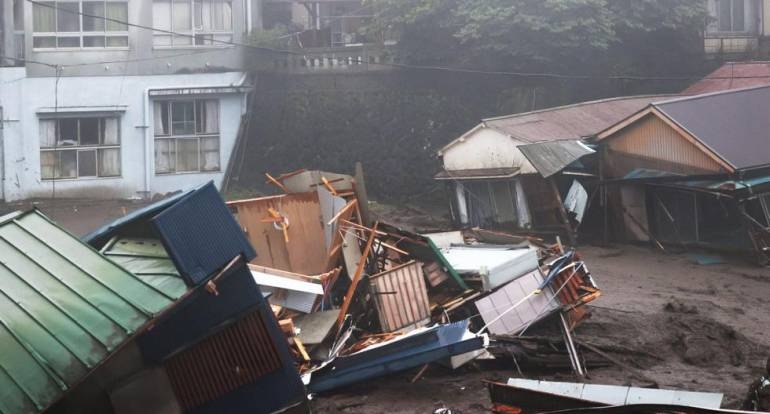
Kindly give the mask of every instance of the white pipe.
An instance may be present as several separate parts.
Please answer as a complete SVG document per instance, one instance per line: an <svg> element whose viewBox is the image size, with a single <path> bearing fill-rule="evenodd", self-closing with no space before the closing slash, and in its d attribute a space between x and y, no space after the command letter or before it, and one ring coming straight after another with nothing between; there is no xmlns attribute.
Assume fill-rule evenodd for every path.
<svg viewBox="0 0 770 414"><path fill-rule="evenodd" d="M252 0L244 0L246 5L246 29L247 35L250 35L252 31L253 24L252 19L253 19L252 12Z"/></svg>

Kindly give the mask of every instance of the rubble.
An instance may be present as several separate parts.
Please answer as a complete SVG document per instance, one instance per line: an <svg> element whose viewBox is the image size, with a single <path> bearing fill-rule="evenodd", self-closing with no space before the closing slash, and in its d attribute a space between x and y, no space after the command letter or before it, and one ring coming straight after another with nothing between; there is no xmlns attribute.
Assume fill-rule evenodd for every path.
<svg viewBox="0 0 770 414"><path fill-rule="evenodd" d="M538 239L476 229L420 235L384 222L373 222L363 216L358 196L366 193L352 176L316 171L302 170L275 176L265 175L283 194L228 202L245 234L262 254L249 265L258 282L273 294L269 299L278 318L293 326L307 326L307 320L318 320L309 340L297 342L303 335L303 327L286 335L294 349L295 363L311 392L323 392L375 376L441 361L455 368L483 354L491 335L515 335L553 314L564 314L565 337L572 344L569 333L586 315L581 306L600 294L579 254L555 244L550 245ZM573 344L572 365L579 373L583 372ZM300 296L306 299L299 305L292 299Z"/></svg>
<svg viewBox="0 0 770 414"><path fill-rule="evenodd" d="M418 381L434 362L455 370L478 358L495 363L510 358L520 375L531 368L569 370L581 380L591 368L613 364L653 386L658 386L637 369L605 353L599 346L573 336L573 331L591 314L586 305L602 294L579 252L556 242L476 228L419 234L370 217L360 202L367 192L353 176L303 170L268 178L283 194L224 203L211 183L152 204L107 225L84 238L93 249L63 232L38 212L17 213L0 220L1 240L22 250L2 253L2 263L22 284L33 287L54 308L82 328L91 323L120 323L115 304L104 292L120 292L120 284L107 279L112 271L131 283L124 305L141 313L109 338L88 334L105 348L78 346L65 335L54 341L20 325L21 293L10 284L0 289L10 302L0 309L4 340L18 344L55 386L32 396L17 391L16 406L2 412L35 413L60 404L91 412L105 411L98 401L109 401L115 412L308 412L307 394L331 392L346 386L396 372L419 368L411 382ZM615 402L580 393L597 386L514 380L508 384L488 383L493 402L504 412L537 412L553 408L593 408ZM623 403L690 404L689 397L708 398L708 407L719 408L715 395L676 392L677 399L665 400L670 391L649 392L615 386L613 394L626 393ZM673 345L694 366L710 358L694 351L705 348L706 334L692 333ZM34 341L54 342L68 349L84 366L73 374L42 362L63 357L54 348ZM65 326L32 308L23 310L47 331L57 333ZM65 283L65 293L48 292L49 284ZM689 312L676 302L664 310L669 313ZM656 397L645 401L628 397L633 392ZM86 276L99 283L98 289L83 285ZM544 329L560 333L549 336L536 336ZM540 404L545 391L553 406ZM16 266L25 257L36 265ZM82 395L102 395L102 400L86 399ZM154 295L163 300L144 306Z"/></svg>

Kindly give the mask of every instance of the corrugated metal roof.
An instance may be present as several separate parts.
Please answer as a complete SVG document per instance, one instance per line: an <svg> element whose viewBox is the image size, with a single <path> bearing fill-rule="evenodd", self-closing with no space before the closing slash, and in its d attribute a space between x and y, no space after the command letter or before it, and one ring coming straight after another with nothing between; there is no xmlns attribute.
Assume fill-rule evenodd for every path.
<svg viewBox="0 0 770 414"><path fill-rule="evenodd" d="M664 99L670 95L645 95L643 96L620 97L580 103L530 112L500 117L484 119L484 124L505 134L530 143L559 140L578 140L586 137L590 137L646 107L652 102Z"/></svg>
<svg viewBox="0 0 770 414"><path fill-rule="evenodd" d="M770 105L770 86L727 91L681 98L656 103L652 105L679 125L716 154L737 169L742 169L770 164L770 145L768 145L768 134L770 130L770 119L767 115L767 109Z"/></svg>
<svg viewBox="0 0 770 414"><path fill-rule="evenodd" d="M102 254L123 267L144 281L167 294L178 297L184 294L187 290L187 286L159 240L138 238L115 238L102 249Z"/></svg>
<svg viewBox="0 0 770 414"><path fill-rule="evenodd" d="M164 293L105 258L75 237L60 228L36 210L5 216L0 224L0 413L37 413L51 405L115 351L153 317L173 304L178 297Z"/></svg>
<svg viewBox="0 0 770 414"><path fill-rule="evenodd" d="M759 62L730 62L726 63L702 79L691 85L681 93L684 95L695 95L720 91L767 85L770 85L770 62L764 61Z"/></svg>
<svg viewBox="0 0 770 414"><path fill-rule="evenodd" d="M579 141L571 140L566 140L562 141L553 141L522 145L517 147L524 155L538 172L545 178L547 178L561 171L574 162L586 155L596 152Z"/></svg>

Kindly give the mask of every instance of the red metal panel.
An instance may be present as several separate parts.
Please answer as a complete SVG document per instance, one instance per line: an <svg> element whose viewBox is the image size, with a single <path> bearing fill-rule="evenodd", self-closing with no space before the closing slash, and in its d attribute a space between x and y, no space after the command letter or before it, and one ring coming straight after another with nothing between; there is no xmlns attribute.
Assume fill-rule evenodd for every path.
<svg viewBox="0 0 770 414"><path fill-rule="evenodd" d="M253 382L263 376L278 370L281 366L281 359L258 311L246 316L226 328L167 361L165 367L176 395L183 409L188 410L218 398L242 386Z"/></svg>

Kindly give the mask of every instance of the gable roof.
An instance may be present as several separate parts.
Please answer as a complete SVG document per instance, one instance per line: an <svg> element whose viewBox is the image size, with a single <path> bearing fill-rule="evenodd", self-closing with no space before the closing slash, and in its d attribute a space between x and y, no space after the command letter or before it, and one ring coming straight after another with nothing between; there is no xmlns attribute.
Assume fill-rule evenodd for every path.
<svg viewBox="0 0 770 414"><path fill-rule="evenodd" d="M727 62L700 80L691 85L681 93L684 95L695 95L735 89L739 89L758 86L770 85L770 61L759 61L755 62Z"/></svg>
<svg viewBox="0 0 770 414"><path fill-rule="evenodd" d="M129 340L156 316L173 305L180 295L172 295L149 284L107 259L72 235L57 226L37 210L18 212L0 218L0 413L36 413L44 410L59 399Z"/></svg>
<svg viewBox="0 0 770 414"><path fill-rule="evenodd" d="M439 155L463 140L474 132L482 128L490 128L510 137L526 143L533 143L562 140L579 140L587 137L591 137L642 109L654 101L663 99L672 95L639 95L641 96L619 97L585 102L522 113L484 119L472 129L439 150Z"/></svg>
<svg viewBox="0 0 770 414"><path fill-rule="evenodd" d="M746 169L770 164L770 119L767 115L767 109L770 105L770 85L677 98L655 103L602 132L598 136L599 140L608 138L647 115L652 114L659 117L713 158L727 164L734 169Z"/></svg>

